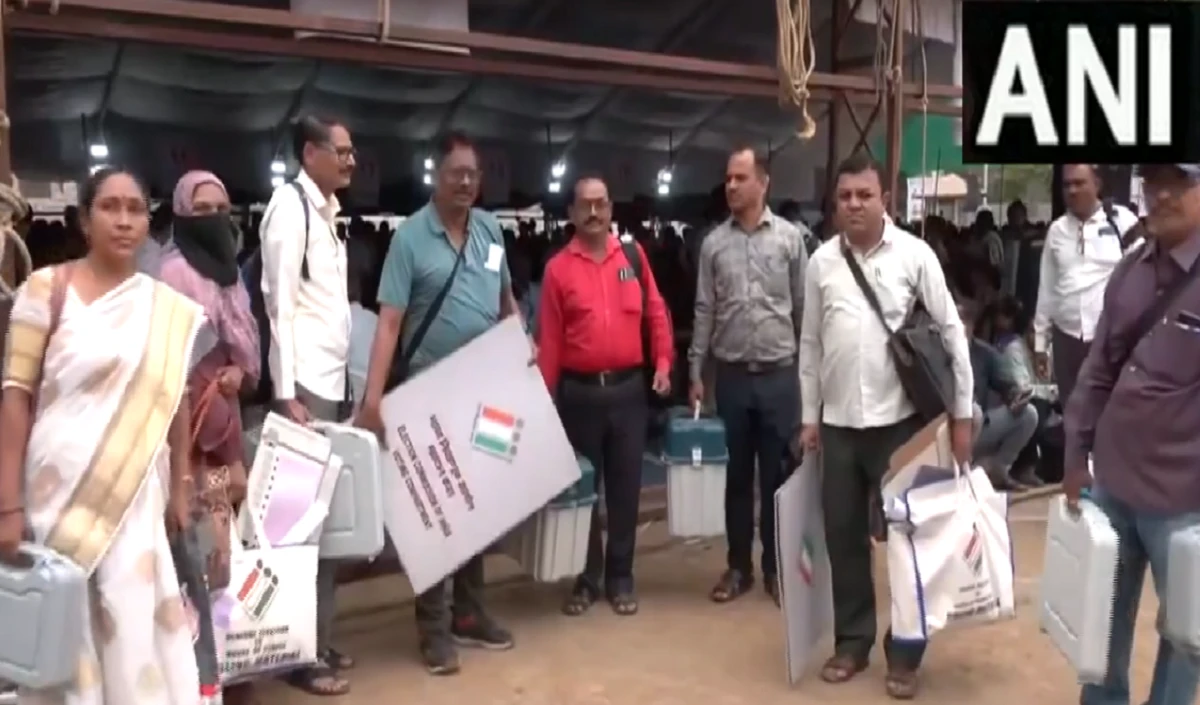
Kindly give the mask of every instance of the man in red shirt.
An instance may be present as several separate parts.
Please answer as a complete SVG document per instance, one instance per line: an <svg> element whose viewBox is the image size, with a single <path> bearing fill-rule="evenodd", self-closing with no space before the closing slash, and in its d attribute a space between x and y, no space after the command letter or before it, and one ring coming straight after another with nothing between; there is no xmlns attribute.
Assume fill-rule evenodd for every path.
<svg viewBox="0 0 1200 705"><path fill-rule="evenodd" d="M574 448L595 466L597 487L604 478L609 543L605 555L598 512L593 512L585 571L578 578L562 611L571 616L584 614L601 595L601 588L618 615L634 615L638 608L632 574L643 456L648 418L645 369L652 362L652 389L662 396L669 391L673 340L666 308L641 247L629 241L628 248L610 234L612 207L605 182L599 177L582 177L576 184L569 213L576 232L568 244L548 261L544 273L538 322L538 363L551 394L556 398L562 423ZM648 319L651 360L644 359L643 318ZM635 268L625 251L635 252L640 261Z"/></svg>

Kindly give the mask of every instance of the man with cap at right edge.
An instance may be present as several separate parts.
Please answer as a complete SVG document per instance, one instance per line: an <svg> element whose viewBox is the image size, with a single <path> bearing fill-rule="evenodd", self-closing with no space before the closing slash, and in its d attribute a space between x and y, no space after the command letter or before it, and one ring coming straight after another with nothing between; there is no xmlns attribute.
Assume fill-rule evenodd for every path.
<svg viewBox="0 0 1200 705"><path fill-rule="evenodd" d="M1080 705L1130 705L1129 670L1135 624L1147 566L1151 571L1160 606L1163 602L1170 536L1200 526L1200 365L1200 185L1200 164L1166 164L1141 166L1149 237L1119 262L1107 286L1096 331L1065 412L1066 445L1064 491L1069 507L1077 509L1080 501L1092 501L1105 512L1118 536L1119 558L1109 645L1108 675L1102 684L1082 686ZM1148 698L1131 700L1149 705L1192 705L1196 699L1200 665L1161 637ZM1089 454L1095 474L1089 473Z"/></svg>

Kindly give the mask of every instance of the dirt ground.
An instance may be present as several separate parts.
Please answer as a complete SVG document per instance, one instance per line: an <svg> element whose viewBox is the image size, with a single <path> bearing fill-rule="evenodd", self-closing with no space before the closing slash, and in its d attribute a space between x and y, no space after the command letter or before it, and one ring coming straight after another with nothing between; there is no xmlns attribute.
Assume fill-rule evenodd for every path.
<svg viewBox="0 0 1200 705"><path fill-rule="evenodd" d="M338 700L315 699L274 683L264 690L264 701L280 705L325 702L371 705L409 702L427 705L671 705L818 705L828 703L880 704L890 702L883 692L882 657L876 649L870 669L848 684L830 687L812 674L793 688L786 681L781 615L760 589L727 606L710 603L706 593L724 565L723 542L685 544L669 540L661 523L644 528L637 568L642 611L636 618L620 618L601 605L582 618L566 618L558 610L565 586L536 585L518 577L514 563L503 557L491 558L488 574L498 580L487 595L495 615L514 631L518 647L505 653L463 651L463 672L455 677L429 677L416 661L416 642L407 583L399 577L378 578L342 588L337 645L357 658L352 694ZM1018 618L1003 623L937 635L924 662L921 702L958 704L1065 703L1078 700L1071 669L1037 627L1036 601L1043 554L1046 499L1014 506L1013 531L1016 543ZM1146 692L1155 649L1153 594L1143 598L1133 673L1135 703ZM880 603L886 616L886 596L881 590Z"/></svg>

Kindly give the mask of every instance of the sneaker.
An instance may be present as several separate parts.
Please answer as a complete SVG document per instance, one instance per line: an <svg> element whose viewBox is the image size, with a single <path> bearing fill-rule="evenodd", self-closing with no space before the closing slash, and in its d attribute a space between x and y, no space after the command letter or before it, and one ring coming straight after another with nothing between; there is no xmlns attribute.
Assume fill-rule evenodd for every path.
<svg viewBox="0 0 1200 705"><path fill-rule="evenodd" d="M460 669L460 664L457 651L452 640L446 636L436 636L422 637L420 644L421 658L428 672L433 675L452 675L458 673Z"/></svg>
<svg viewBox="0 0 1200 705"><path fill-rule="evenodd" d="M504 650L511 649L514 645L514 640L510 632L496 624L491 618L483 614L478 614L455 617L452 622L451 633L456 643L463 646L482 648L490 650Z"/></svg>

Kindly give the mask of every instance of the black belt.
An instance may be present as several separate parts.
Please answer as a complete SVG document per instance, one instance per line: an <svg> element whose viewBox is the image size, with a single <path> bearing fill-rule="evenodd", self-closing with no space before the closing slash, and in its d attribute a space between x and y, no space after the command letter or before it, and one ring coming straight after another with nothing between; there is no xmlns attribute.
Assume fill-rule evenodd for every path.
<svg viewBox="0 0 1200 705"><path fill-rule="evenodd" d="M795 364L795 359L790 357L772 361L719 361L721 365L731 367L752 375L756 375L769 373L785 369Z"/></svg>
<svg viewBox="0 0 1200 705"><path fill-rule="evenodd" d="M642 367L635 367L597 372L581 372L565 370L561 373L561 378L565 381L569 381L592 386L607 387L617 385L633 379L642 373Z"/></svg>

